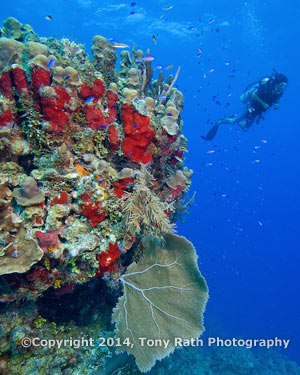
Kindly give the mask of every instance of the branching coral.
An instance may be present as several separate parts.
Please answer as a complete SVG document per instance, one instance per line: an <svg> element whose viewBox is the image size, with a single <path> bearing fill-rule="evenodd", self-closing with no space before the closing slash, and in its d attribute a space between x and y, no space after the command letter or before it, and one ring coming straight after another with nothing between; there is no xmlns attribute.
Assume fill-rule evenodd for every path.
<svg viewBox="0 0 300 375"><path fill-rule="evenodd" d="M125 193L122 198L123 204L123 210L125 217L126 226L132 235L138 234L143 231L152 233L157 236L161 236L162 233L168 233L174 231L174 224L171 223L166 213L173 210L173 204L163 202L150 188L154 181L153 177L143 165L140 171L137 172L134 190L132 193Z"/></svg>

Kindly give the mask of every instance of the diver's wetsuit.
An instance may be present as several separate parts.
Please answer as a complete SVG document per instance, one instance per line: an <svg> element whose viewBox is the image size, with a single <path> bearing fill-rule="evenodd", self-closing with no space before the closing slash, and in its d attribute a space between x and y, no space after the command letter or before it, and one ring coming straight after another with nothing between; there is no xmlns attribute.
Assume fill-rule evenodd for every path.
<svg viewBox="0 0 300 375"><path fill-rule="evenodd" d="M257 124L262 118L262 114L267 111L270 107L279 102L280 97L281 97L288 80L286 76L276 72L276 74L265 78L247 88L245 92L241 97L242 102L247 105L246 109L241 113L237 115L218 120L205 136L200 136L206 140L212 140L215 136L221 124L232 124L236 123L246 132L252 125L255 120ZM283 83L285 86L280 88Z"/></svg>
<svg viewBox="0 0 300 375"><path fill-rule="evenodd" d="M262 113L266 112L271 106L278 102L283 93L276 93L276 83L272 76L265 83L265 79L260 82L258 87L255 93L261 100L269 106L268 108L264 108L264 106L258 101L254 99L250 101L250 106L248 107L246 115L239 121L245 121L244 127L246 131L250 127L256 119L257 122L262 118Z"/></svg>

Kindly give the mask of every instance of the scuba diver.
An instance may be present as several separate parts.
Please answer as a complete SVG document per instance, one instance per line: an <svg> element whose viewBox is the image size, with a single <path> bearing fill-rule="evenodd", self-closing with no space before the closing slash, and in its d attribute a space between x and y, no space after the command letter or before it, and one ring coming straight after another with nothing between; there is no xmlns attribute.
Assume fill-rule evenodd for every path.
<svg viewBox="0 0 300 375"><path fill-rule="evenodd" d="M249 85L241 96L240 99L243 104L247 105L246 109L239 114L226 118L218 120L206 136L202 136L203 139L208 140L212 140L215 136L221 124L232 124L237 123L242 130L247 131L253 124L255 120L256 123L265 118L261 115L273 106L275 110L279 109L279 100L284 92L288 82L288 78L283 74L279 73L274 70L273 74L270 76L262 79L254 84Z"/></svg>

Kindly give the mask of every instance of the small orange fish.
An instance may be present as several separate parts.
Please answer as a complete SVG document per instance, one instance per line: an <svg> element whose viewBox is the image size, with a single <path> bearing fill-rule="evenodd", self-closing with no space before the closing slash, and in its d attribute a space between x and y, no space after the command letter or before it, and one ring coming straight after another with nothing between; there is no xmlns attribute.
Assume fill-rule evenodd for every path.
<svg viewBox="0 0 300 375"><path fill-rule="evenodd" d="M73 357L67 361L66 364L67 366L75 362L76 361L76 357Z"/></svg>
<svg viewBox="0 0 300 375"><path fill-rule="evenodd" d="M84 176L90 175L90 173L84 168L79 164L75 164L75 168L78 174L83 177Z"/></svg>
<svg viewBox="0 0 300 375"><path fill-rule="evenodd" d="M156 38L154 34L152 37L152 39L154 44L156 45Z"/></svg>
<svg viewBox="0 0 300 375"><path fill-rule="evenodd" d="M165 70L169 70L169 69L173 68L173 65L168 65L170 66L167 66Z"/></svg>
<svg viewBox="0 0 300 375"><path fill-rule="evenodd" d="M57 244L52 245L47 248L49 252L50 251L53 251L57 248L59 247L59 243L55 243ZM46 267L47 269L47 266Z"/></svg>

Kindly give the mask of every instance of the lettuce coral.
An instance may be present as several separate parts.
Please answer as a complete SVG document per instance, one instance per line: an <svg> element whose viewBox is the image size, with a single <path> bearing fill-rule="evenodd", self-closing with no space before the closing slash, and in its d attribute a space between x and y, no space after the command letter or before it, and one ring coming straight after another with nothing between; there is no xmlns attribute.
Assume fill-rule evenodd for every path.
<svg viewBox="0 0 300 375"><path fill-rule="evenodd" d="M38 262L43 256L43 252L36 244L32 239L26 239L26 231L22 227L17 233L13 242L10 247L6 247L5 251L8 256L2 256L0 260L0 276L3 275L13 273L24 273L30 269L32 265Z"/></svg>

